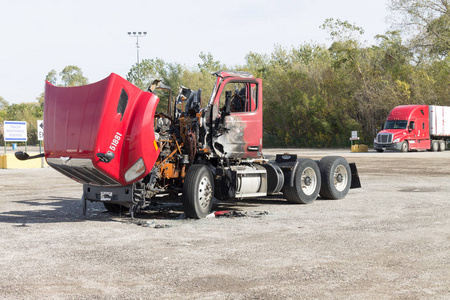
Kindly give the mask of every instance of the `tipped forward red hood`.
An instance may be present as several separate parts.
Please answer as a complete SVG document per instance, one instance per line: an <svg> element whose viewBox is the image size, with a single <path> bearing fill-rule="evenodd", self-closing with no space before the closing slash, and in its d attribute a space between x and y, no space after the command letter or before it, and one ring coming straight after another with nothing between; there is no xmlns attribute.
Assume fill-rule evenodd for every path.
<svg viewBox="0 0 450 300"><path fill-rule="evenodd" d="M156 95L143 91L113 72L109 77L99 82L84 86L74 87L58 87L46 82L44 106L44 141L45 155L48 163L66 175L80 182L101 185L126 185L143 177L151 170L159 154L159 150L155 141L154 128L154 115L159 99ZM142 175L129 181L125 180L125 174L141 157L144 161L145 171ZM96 154L112 152L115 157L109 162L102 162ZM92 161L92 168L84 165ZM100 174L89 175L91 171Z"/></svg>

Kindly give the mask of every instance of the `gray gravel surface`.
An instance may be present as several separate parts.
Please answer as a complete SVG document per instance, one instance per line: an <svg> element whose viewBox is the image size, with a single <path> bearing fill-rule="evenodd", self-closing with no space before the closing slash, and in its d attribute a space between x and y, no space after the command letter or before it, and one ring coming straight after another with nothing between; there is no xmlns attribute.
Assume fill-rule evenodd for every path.
<svg viewBox="0 0 450 300"><path fill-rule="evenodd" d="M289 152L316 159L326 155L340 155L357 164L363 188L351 190L345 199L335 201L319 199L308 205L289 205L281 196L217 204L215 210L233 210L248 214L243 217L227 217L198 220L185 220L178 202L162 203L130 220L128 215L107 214L101 203L88 203L87 215L83 217L80 202L81 186L51 169L0 170L0 299L450 299L450 226L449 222L450 152L392 153L351 153L347 150L271 149L266 154Z"/></svg>

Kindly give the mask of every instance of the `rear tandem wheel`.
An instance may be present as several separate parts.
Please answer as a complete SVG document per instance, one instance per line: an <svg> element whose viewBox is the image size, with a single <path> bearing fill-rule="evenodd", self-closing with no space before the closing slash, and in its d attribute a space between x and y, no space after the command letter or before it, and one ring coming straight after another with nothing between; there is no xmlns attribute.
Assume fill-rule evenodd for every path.
<svg viewBox="0 0 450 300"><path fill-rule="evenodd" d="M446 149L446 141L444 140L440 140L439 143L439 151L445 151Z"/></svg>
<svg viewBox="0 0 450 300"><path fill-rule="evenodd" d="M431 143L431 149L433 152L437 152L439 149L439 141L437 140L432 140Z"/></svg>
<svg viewBox="0 0 450 300"><path fill-rule="evenodd" d="M317 163L310 159L304 158L303 159L299 159L299 163L295 172L294 177L294 187L287 186L283 187L282 191L288 202L298 204L307 204L311 203L317 199L321 185L321 180L320 171Z"/></svg>
<svg viewBox="0 0 450 300"><path fill-rule="evenodd" d="M330 199L334 200L344 198L348 192L350 188L351 184L351 172L350 167L346 159L342 157L338 156L328 156L321 159L319 163L320 173L321 173L322 185L320 191L320 196L326 199Z"/></svg>

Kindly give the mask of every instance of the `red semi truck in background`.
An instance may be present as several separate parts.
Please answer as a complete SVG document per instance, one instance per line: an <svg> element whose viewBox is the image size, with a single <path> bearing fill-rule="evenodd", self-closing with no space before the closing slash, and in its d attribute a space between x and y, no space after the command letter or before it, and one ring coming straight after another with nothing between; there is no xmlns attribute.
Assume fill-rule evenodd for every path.
<svg viewBox="0 0 450 300"><path fill-rule="evenodd" d="M427 150L438 151L445 151L450 135L450 107L429 105L403 105L395 107L390 113L384 125L383 130L378 133L374 141L374 149L379 152L386 150L398 150L405 152L412 150L423 151Z"/></svg>
<svg viewBox="0 0 450 300"><path fill-rule="evenodd" d="M182 194L181 199L187 218L201 218L210 213L214 200L253 198L282 193L290 203L310 203L320 195L326 199L339 199L345 197L349 189L361 187L355 163L349 164L343 157L335 156L325 157L318 161L282 153L273 160L266 159L262 152L262 120L263 104L262 81L245 72L221 71L215 73L216 82L206 107L201 108L201 90L194 91L182 86L173 104L170 88L156 79L146 93L116 74L94 84L76 87L56 87L47 82L44 101L44 155L48 164L61 173L83 184L82 205L86 213L86 201L101 201L107 210L117 212L127 207L132 217L137 210L148 207L158 194ZM158 89L167 95L167 102L158 106L160 99L157 95ZM22 159L34 158L23 152L18 152L15 157Z"/></svg>

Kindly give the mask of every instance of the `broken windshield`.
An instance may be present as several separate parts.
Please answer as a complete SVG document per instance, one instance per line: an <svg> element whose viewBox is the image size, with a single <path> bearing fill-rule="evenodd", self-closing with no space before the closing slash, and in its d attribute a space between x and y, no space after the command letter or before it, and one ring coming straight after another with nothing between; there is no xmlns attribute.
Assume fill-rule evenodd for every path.
<svg viewBox="0 0 450 300"><path fill-rule="evenodd" d="M406 120L387 120L385 124L384 129L406 129L407 127L408 121Z"/></svg>

